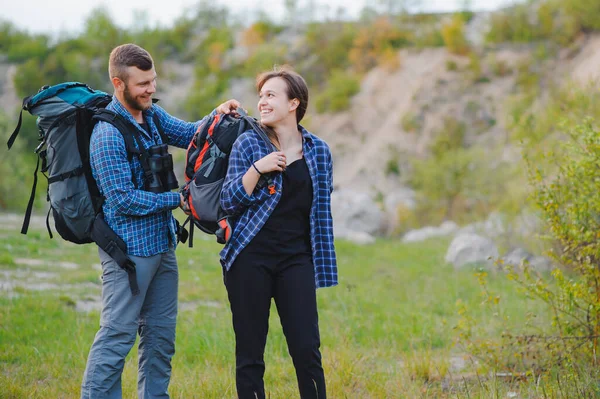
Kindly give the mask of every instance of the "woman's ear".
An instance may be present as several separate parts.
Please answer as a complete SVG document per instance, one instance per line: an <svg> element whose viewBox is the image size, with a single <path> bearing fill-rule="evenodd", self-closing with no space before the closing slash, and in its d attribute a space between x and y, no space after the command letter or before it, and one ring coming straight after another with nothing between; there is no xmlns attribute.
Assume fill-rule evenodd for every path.
<svg viewBox="0 0 600 399"><path fill-rule="evenodd" d="M290 100L290 111L293 111L297 109L299 105L300 101L296 98Z"/></svg>

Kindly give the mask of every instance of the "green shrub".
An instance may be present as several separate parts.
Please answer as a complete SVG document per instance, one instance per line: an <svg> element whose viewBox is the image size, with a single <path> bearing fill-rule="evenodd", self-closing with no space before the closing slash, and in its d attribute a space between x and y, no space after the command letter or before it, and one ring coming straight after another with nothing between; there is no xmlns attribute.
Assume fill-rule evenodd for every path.
<svg viewBox="0 0 600 399"><path fill-rule="evenodd" d="M286 47L281 45L276 45L273 43L266 43L255 48L251 55L240 65L241 71L241 75L253 78L259 73L267 70L271 70L276 65L281 65L290 63L287 57Z"/></svg>
<svg viewBox="0 0 600 399"><path fill-rule="evenodd" d="M446 70L449 71L457 71L458 69L458 64L453 60L447 60L446 63Z"/></svg>
<svg viewBox="0 0 600 399"><path fill-rule="evenodd" d="M401 28L397 25L391 22L389 18L383 17L379 17L370 25L363 26L356 35L348 55L349 60L354 71L361 74L380 64L382 57L410 44L413 40L412 33Z"/></svg>
<svg viewBox="0 0 600 399"><path fill-rule="evenodd" d="M450 152L464 147L464 143L466 131L466 125L462 122L452 117L445 117L443 124L443 128L434 133L434 139L430 147L431 152L435 158L441 158L446 152Z"/></svg>
<svg viewBox="0 0 600 399"><path fill-rule="evenodd" d="M360 91L360 82L359 78L352 74L339 70L334 70L324 90L316 96L315 101L316 109L318 113L333 112L343 111L349 107L351 97Z"/></svg>
<svg viewBox="0 0 600 399"><path fill-rule="evenodd" d="M423 115L417 115L411 112L409 112L402 116L401 121L401 126L404 131L410 133L415 132L419 132L422 128L424 120Z"/></svg>
<svg viewBox="0 0 600 399"><path fill-rule="evenodd" d="M573 17L581 28L587 31L600 30L600 2L593 0L568 0L561 2L561 4L567 15Z"/></svg>
<svg viewBox="0 0 600 399"><path fill-rule="evenodd" d="M503 201L504 190L509 180L509 165L490 162L490 155L476 149L455 148L455 149L437 153L425 159L412 161L412 174L410 178L410 184L417 191L417 206L414 212L419 225L436 225L445 220L453 220L459 223L471 222L485 217Z"/></svg>
<svg viewBox="0 0 600 399"><path fill-rule="evenodd" d="M539 208L544 225L545 236L552 244L549 254L558 266L550 274L532 270L526 262L521 266L511 266L498 262L507 272L508 279L513 281L541 309L527 314L527 321L519 326L506 327L502 336L490 337L475 325L463 306L460 311L464 318L458 325L461 344L493 370L501 370L509 373L534 376L538 379L556 373L567 377L560 391L567 397L596 397L598 393L597 383L589 385L581 380L575 390L568 382L570 378L593 377L584 370L597 370L600 338L600 270L597 265L600 258L600 198L597 194L600 187L600 169L597 162L600 157L600 132L591 118L574 127L563 126L569 139L560 142L561 151L547 154L550 160L545 166L529 159L527 163L533 199ZM508 312L501 306L503 298L490 291L485 273L479 273L485 308L494 318L508 320ZM550 320L542 324L538 320Z"/></svg>
<svg viewBox="0 0 600 399"><path fill-rule="evenodd" d="M465 34L465 23L463 17L460 15L455 15L451 20L442 26L441 34L445 44L449 51L454 54L463 55L467 54L469 51L469 46Z"/></svg>
<svg viewBox="0 0 600 399"><path fill-rule="evenodd" d="M489 60L489 64L492 72L495 76L499 77L503 77L508 75L512 73L512 70L508 64L505 60L498 60L493 54Z"/></svg>
<svg viewBox="0 0 600 399"><path fill-rule="evenodd" d="M307 25L306 32L304 38L304 47L300 52L298 60L300 61L304 58L308 59L312 59L308 68L304 69L298 68L305 78L309 85L315 85L323 83L331 74L334 69L345 69L350 65L348 48L351 48L358 32L358 28L356 23L329 22L325 23L312 22Z"/></svg>
<svg viewBox="0 0 600 399"><path fill-rule="evenodd" d="M444 38L441 31L437 26L434 25L430 27L423 28L417 33L414 39L414 46L418 48L422 48L441 47L445 46Z"/></svg>

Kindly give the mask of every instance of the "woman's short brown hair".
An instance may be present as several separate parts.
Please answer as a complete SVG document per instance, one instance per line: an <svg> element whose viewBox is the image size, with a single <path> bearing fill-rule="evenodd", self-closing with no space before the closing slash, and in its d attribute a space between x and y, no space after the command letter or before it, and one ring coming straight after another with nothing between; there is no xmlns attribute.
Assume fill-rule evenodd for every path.
<svg viewBox="0 0 600 399"><path fill-rule="evenodd" d="M307 108L309 95L308 94L308 87L303 77L296 72L289 65L275 67L273 71L268 71L260 74L256 80L256 87L259 92L267 81L276 77L282 78L286 82L288 99L293 99L295 98L299 100L299 105L296 111L296 115L297 123L300 123L304 116Z"/></svg>
<svg viewBox="0 0 600 399"><path fill-rule="evenodd" d="M153 60L150 54L143 48L137 45L129 43L118 46L112 50L109 59L109 74L110 78L117 77L126 83L128 77L127 72L127 68L133 66L138 68L143 71L149 71L153 66Z"/></svg>

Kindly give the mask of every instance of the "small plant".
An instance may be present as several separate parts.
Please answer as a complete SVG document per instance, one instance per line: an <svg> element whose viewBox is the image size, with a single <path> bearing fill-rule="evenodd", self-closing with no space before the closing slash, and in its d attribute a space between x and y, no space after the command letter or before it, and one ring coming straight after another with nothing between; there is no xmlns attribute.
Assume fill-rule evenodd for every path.
<svg viewBox="0 0 600 399"><path fill-rule="evenodd" d="M500 60L495 58L495 56L492 56L489 62L491 69L491 70L494 75L495 76L500 77L504 77L511 74L512 70L508 64L505 60Z"/></svg>
<svg viewBox="0 0 600 399"><path fill-rule="evenodd" d="M401 126L404 131L409 133L418 132L422 129L423 125L423 115L417 115L411 112L409 112L402 116L401 121Z"/></svg>
<svg viewBox="0 0 600 399"><path fill-rule="evenodd" d="M446 46L451 53L459 55L466 55L469 51L469 46L465 34L465 23L463 17L457 14L453 16L451 20L443 25L441 32Z"/></svg>
<svg viewBox="0 0 600 399"><path fill-rule="evenodd" d="M400 174L400 170L398 162L398 160L394 158L390 158L386 163L385 172L386 176L394 175L395 176L399 176Z"/></svg>
<svg viewBox="0 0 600 399"><path fill-rule="evenodd" d="M337 112L345 110L350 106L350 98L360 90L360 82L357 77L349 73L340 70L336 70L332 74L325 89L319 94L317 96L315 100L316 108L318 113L331 112Z"/></svg>
<svg viewBox="0 0 600 399"><path fill-rule="evenodd" d="M447 60L446 63L446 70L449 71L457 71L458 69L458 64L453 60Z"/></svg>

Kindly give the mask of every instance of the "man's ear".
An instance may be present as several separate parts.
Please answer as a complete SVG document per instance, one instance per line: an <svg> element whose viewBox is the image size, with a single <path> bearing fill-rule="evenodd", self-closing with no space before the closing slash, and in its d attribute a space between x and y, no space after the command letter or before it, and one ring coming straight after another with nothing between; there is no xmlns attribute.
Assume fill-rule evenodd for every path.
<svg viewBox="0 0 600 399"><path fill-rule="evenodd" d="M111 80L115 91L122 92L125 90L125 83L118 77L112 77Z"/></svg>

